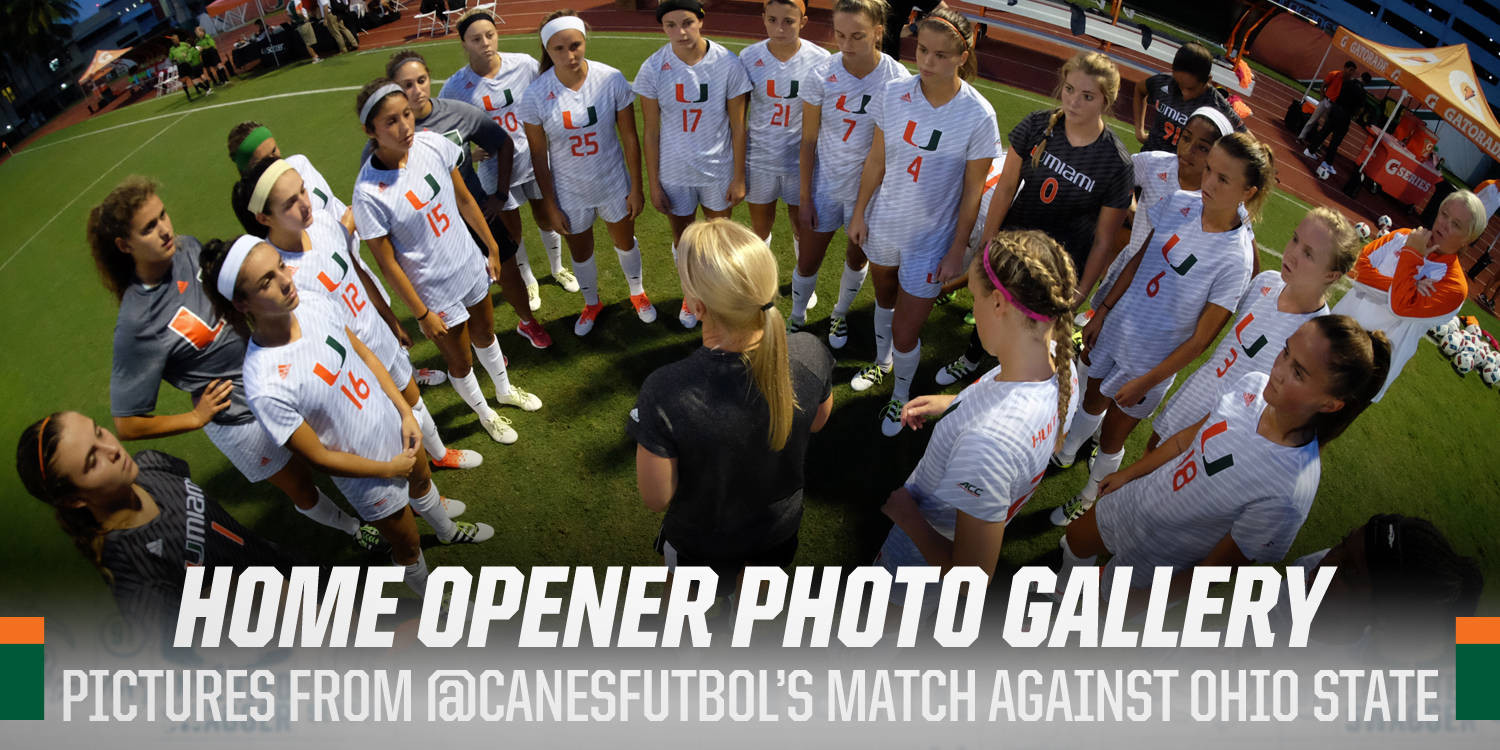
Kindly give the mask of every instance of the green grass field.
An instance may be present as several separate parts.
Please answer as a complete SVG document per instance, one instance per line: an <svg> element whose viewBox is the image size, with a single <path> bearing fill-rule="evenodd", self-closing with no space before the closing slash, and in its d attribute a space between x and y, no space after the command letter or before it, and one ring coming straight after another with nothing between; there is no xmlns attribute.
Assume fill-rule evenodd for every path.
<svg viewBox="0 0 1500 750"><path fill-rule="evenodd" d="M315 67L304 64L235 83L201 102L175 95L113 112L43 139L0 166L0 226L9 227L0 249L0 346L5 353L0 395L0 435L17 436L24 425L56 409L78 409L106 425L114 302L96 278L82 233L88 209L126 175L156 177L178 232L205 239L239 234L227 201L234 171L225 154L224 135L236 122L254 118L272 127L285 153L307 154L347 201L363 139L353 111L354 89L379 73L390 50L334 57ZM443 493L470 503L469 519L492 522L498 537L483 546L428 549L430 564L596 565L658 563L651 546L661 518L643 509L635 492L632 443L622 429L639 383L656 367L684 356L698 345L698 331L684 332L674 320L680 294L668 251L667 223L649 207L638 223L648 289L662 316L646 327L629 311L623 279L607 253L600 262L602 297L609 305L594 333L581 341L570 333L581 299L544 280L541 318L557 342L551 350L535 351L513 332L514 316L496 297L498 322L515 381L542 397L547 407L533 415L509 411L522 438L511 447L492 444L450 386L428 389L425 395L450 445L479 450L487 461L479 470L438 474ZM1480 559L1488 579L1500 580L1494 537L1500 526L1500 485L1492 457L1500 400L1475 377L1461 378L1425 343L1389 396L1325 452L1320 496L1291 553L1295 556L1332 544L1376 511L1425 515L1445 531L1458 549ZM846 381L873 354L868 288L854 307L851 343L839 354L833 419L812 444L799 565L857 565L871 561L889 526L878 507L919 460L927 433L880 438L875 421L888 391L856 395ZM12 536L0 549L0 614L42 614L48 594L77 601L106 599L105 589L55 525L47 508L25 494L8 463L0 482ZM200 432L130 447L163 449L189 460L196 480L246 524L273 539L335 561L363 561L348 541L305 520L269 485L249 486ZM1008 530L1001 567L1054 559L1058 535L1045 516L1084 483L1084 468L1047 481ZM928 325L916 392L931 390L933 373L964 347L966 297L935 311ZM631 74L661 42L657 36L601 33L593 36L591 54ZM1257 231L1264 247L1281 248L1307 206L1277 195ZM1047 100L990 82L982 82L1004 132ZM836 239L822 276L819 307L808 316L819 334L836 291L842 239ZM457 42L419 44L440 79L464 63ZM417 343L411 354L418 366L441 366L435 347L423 338L407 309L397 309ZM789 295L792 235L782 219L774 237ZM187 396L163 386L160 413L186 410ZM502 40L502 49L536 54L528 35ZM1149 430L1142 428L1129 445L1129 461L1140 455ZM543 257L528 215L528 240L533 260ZM1482 608L1491 615L1500 610L1493 589ZM1118 133L1134 146L1128 126L1115 122Z"/></svg>

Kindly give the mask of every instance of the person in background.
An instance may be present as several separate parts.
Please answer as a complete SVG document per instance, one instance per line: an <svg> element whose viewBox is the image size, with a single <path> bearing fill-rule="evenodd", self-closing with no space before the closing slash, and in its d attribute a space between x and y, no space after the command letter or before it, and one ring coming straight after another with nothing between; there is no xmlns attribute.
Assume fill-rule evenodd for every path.
<svg viewBox="0 0 1500 750"><path fill-rule="evenodd" d="M217 48L215 40L205 32L204 27L200 26L195 29L196 38L194 43L200 54L202 69L205 75L220 85L227 84L229 74Z"/></svg>
<svg viewBox="0 0 1500 750"><path fill-rule="evenodd" d="M201 65L201 55L196 47L186 40L186 35L175 32L166 37L171 46L168 55L169 59L177 66L179 80L188 101L192 101L192 92L195 88L202 96L212 93L211 83L207 83Z"/></svg>
<svg viewBox="0 0 1500 750"><path fill-rule="evenodd" d="M919 11L920 16L925 16L939 7L946 7L941 0L895 0L888 5L881 44L882 52L893 59L899 61L901 57L901 31L910 25L913 10Z"/></svg>
<svg viewBox="0 0 1500 750"><path fill-rule="evenodd" d="M1313 137L1308 148L1304 150L1303 155L1311 159L1319 158L1317 153L1325 140L1331 138L1322 153L1322 163L1331 167L1331 162L1335 160L1340 146L1349 129L1350 124L1366 106L1366 88L1371 80L1369 73L1363 73L1358 80L1351 79L1344 81L1326 123Z"/></svg>
<svg viewBox="0 0 1500 750"><path fill-rule="evenodd" d="M1305 145L1310 145L1309 137L1325 124L1329 113L1338 97L1344 80L1354 79L1357 68L1353 61L1346 61L1342 68L1329 71L1323 82L1323 96L1298 134L1298 140Z"/></svg>
<svg viewBox="0 0 1500 750"><path fill-rule="evenodd" d="M297 0L291 0L286 7L290 24L296 29L313 64L322 62L315 49L316 39L315 29L310 21L309 13L306 8L299 9ZM301 0L302 3L315 4L315 0Z"/></svg>
<svg viewBox="0 0 1500 750"><path fill-rule="evenodd" d="M1142 142L1142 151L1161 151L1174 152L1181 128L1187 121L1191 113L1201 107L1209 106L1223 113L1230 121L1235 132L1243 131L1245 126L1223 94L1211 85L1212 55L1202 45L1191 42L1182 46L1175 55L1171 72L1154 75L1135 91L1133 112L1137 138ZM1148 128L1147 111L1155 113Z"/></svg>
<svg viewBox="0 0 1500 750"><path fill-rule="evenodd" d="M330 0L315 0L314 5L309 8L310 15L314 17L320 17L324 26L337 45L341 54L351 51L357 51L359 46L356 36L346 27L338 14L333 11Z"/></svg>

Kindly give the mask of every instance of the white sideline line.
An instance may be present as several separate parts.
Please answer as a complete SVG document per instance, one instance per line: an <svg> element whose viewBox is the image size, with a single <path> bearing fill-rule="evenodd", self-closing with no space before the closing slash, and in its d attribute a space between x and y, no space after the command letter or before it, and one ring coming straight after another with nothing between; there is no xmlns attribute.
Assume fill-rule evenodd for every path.
<svg viewBox="0 0 1500 750"><path fill-rule="evenodd" d="M79 192L39 229L9 256L4 263L0 263L0 273L33 241L53 223L60 215L68 210L81 197L132 156L159 137L183 118L187 117L187 113L178 114L178 120L168 123L106 170L99 173L95 180Z"/></svg>

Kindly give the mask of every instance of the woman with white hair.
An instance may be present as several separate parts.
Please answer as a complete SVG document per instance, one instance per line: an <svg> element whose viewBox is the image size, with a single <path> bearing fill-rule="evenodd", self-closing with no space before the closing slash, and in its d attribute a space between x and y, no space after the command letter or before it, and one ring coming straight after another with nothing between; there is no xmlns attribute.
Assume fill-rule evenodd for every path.
<svg viewBox="0 0 1500 750"><path fill-rule="evenodd" d="M1383 330L1390 339L1393 348L1388 379L1372 401L1379 401L1416 350L1421 335L1434 325L1450 318L1460 309L1468 295L1468 284L1458 254L1482 234L1488 216L1475 193L1462 189L1443 199L1432 228L1398 229L1364 246L1356 263L1351 291L1333 308L1332 313L1352 316L1369 330Z"/></svg>

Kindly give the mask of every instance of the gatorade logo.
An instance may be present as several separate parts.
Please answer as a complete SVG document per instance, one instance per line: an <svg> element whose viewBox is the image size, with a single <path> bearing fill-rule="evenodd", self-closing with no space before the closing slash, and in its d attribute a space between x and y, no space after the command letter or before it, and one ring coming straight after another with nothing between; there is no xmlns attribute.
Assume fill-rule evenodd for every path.
<svg viewBox="0 0 1500 750"><path fill-rule="evenodd" d="M939 144L942 133L942 131L937 129L932 130L925 145L921 145L916 142L915 137L917 122L909 120L904 131L903 140L910 145L922 150L931 152L936 150Z"/></svg>
<svg viewBox="0 0 1500 750"><path fill-rule="evenodd" d="M419 211L423 210L428 203L438 195L439 191L439 186L433 175L429 174L423 176L426 184L431 191L431 195L425 200L418 199L414 191L408 190L405 195L406 198L413 209Z"/></svg>
<svg viewBox="0 0 1500 750"><path fill-rule="evenodd" d="M572 111L563 111L562 118L565 129L573 130L587 128L593 126L597 121L596 108L590 105L586 111L588 121L580 125L574 124Z"/></svg>
<svg viewBox="0 0 1500 750"><path fill-rule="evenodd" d="M872 98L868 95L862 95L856 109L850 110L847 105L847 95L841 95L836 102L836 109L850 114L865 114L867 105Z"/></svg>
<svg viewBox="0 0 1500 750"><path fill-rule="evenodd" d="M490 95L487 94L482 97L482 101L487 111L494 111L508 107L512 105L514 101L513 96L510 89L506 89L501 92L504 99L503 103L498 107L493 104Z"/></svg>
<svg viewBox="0 0 1500 750"><path fill-rule="evenodd" d="M793 99L797 98L799 83L797 80L792 80L789 85L789 89L788 93L781 95L776 94L776 82L773 78L766 81L766 88L767 96L771 98Z"/></svg>
<svg viewBox="0 0 1500 750"><path fill-rule="evenodd" d="M707 83L702 83L698 84L698 91L696 100L687 98L686 85L682 83L678 83L675 88L676 100L681 103L700 103L708 101L709 88Z"/></svg>

